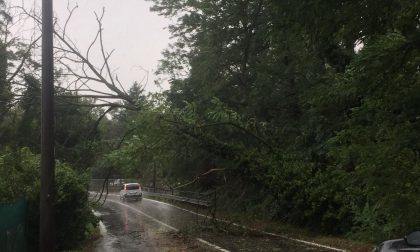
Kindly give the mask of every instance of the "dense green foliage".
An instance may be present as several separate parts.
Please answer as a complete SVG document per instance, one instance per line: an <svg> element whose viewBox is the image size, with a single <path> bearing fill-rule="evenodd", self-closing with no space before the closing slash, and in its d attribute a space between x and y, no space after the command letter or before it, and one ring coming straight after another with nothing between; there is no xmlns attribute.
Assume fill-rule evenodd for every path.
<svg viewBox="0 0 420 252"><path fill-rule="evenodd" d="M34 155L28 148L23 148L16 151L7 148L0 151L0 174L7 174L7 176L2 176L0 183L0 202L10 202L21 198L25 198L29 200L34 200L38 197L37 192L39 192L39 180L33 178L39 177L39 158Z"/></svg>
<svg viewBox="0 0 420 252"><path fill-rule="evenodd" d="M397 0L387 1L317 1L313 0L299 1L238 0L228 1L153 0L153 10L178 21L169 28L176 40L165 52L158 73L168 77L172 88L157 100L149 99L151 106L140 113L131 113L125 122L119 121L130 131L122 148L108 157L119 167L124 167L129 175L141 174L148 183L154 166L158 163L158 176L162 185L187 182L208 171L213 171L202 177L193 186L204 188L224 188L230 207L268 218L275 218L328 233L345 234L359 239L372 241L401 236L412 228L420 226L417 182L420 177L419 135L420 67L420 3L416 1Z"/></svg>
<svg viewBox="0 0 420 252"><path fill-rule="evenodd" d="M9 30L14 22L14 17L10 16L4 2L0 0L0 203L14 202L20 199L24 199L28 202L27 216L25 226L28 246L33 252L38 249L39 229L40 160L39 155L41 150L40 146L41 94L40 81L38 76L39 66L31 57L32 50L28 50L29 46L22 42L23 38L18 37ZM56 220L57 225L55 231L57 237L56 244L57 250L68 250L78 248L84 240L90 237L98 223L89 204L88 195L89 174L87 168L94 163L95 159L93 141L98 138L95 126L99 111L87 106L94 101L80 98L58 86L55 91L56 97L55 109L56 159L56 198L55 202Z"/></svg>
<svg viewBox="0 0 420 252"><path fill-rule="evenodd" d="M65 164L58 162L56 166L56 182L57 186L55 210L57 227L56 232L58 250L65 250L74 248L91 235L92 228L88 227L97 225L97 219L93 214L88 203L88 176L78 173ZM27 217L26 234L29 239L28 246L33 249L38 248L39 212L39 186L40 188L39 173L40 159L38 155L33 154L28 148L23 148L16 151L9 149L0 150L0 174L8 174L0 179L0 202L12 202L18 199L26 199L29 206Z"/></svg>
<svg viewBox="0 0 420 252"><path fill-rule="evenodd" d="M256 216L284 221L327 233L344 235L362 240L376 241L393 237L400 237L413 228L420 226L419 212L420 146L417 140L420 135L420 2L408 0L323 0L285 1L263 0L151 0L154 4L153 11L177 21L169 27L175 42L164 52L158 73L169 80L171 89L161 94L145 95L136 82L127 94L140 111L112 108L109 117L103 116L103 111L87 108L93 101L80 98L57 87L57 158L73 166L58 173L58 195L64 207L69 201L76 201L83 213L87 211L85 185L79 176L91 166L94 177L130 177L150 186L155 181L158 186L202 190L218 189L224 207ZM2 200L23 196L31 198L27 192L37 187L36 182L28 180L28 186L11 190L10 183L27 180L26 174L35 175L37 164L32 153L39 153L39 82L30 68L19 81L23 87L18 100L7 80L9 66L22 55L0 43L0 142L6 147L0 156L2 172L10 172L10 177L0 179L0 188L5 190ZM63 230L76 230L74 240L83 239L82 224L90 221L88 215L71 224L63 222ZM62 208L63 217L77 214ZM1 18L7 20L9 16L1 14Z"/></svg>

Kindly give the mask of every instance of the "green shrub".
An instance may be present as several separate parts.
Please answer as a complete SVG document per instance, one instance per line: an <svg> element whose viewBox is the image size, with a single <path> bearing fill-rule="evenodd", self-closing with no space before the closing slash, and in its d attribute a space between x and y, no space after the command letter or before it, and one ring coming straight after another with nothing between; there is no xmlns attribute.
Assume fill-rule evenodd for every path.
<svg viewBox="0 0 420 252"><path fill-rule="evenodd" d="M88 196L88 177L84 174L79 174L64 163L56 162L56 203L55 207L56 215L56 240L57 250L67 250L76 248L91 235L92 231L98 225L98 220L93 214L89 205ZM13 201L19 198L25 198L28 202L27 227L27 234L29 247L34 248L38 248L39 225L39 193L40 189L39 172L39 156L32 153L26 147L16 151L9 149L0 151L0 173L9 175L0 177L0 202L8 202Z"/></svg>
<svg viewBox="0 0 420 252"><path fill-rule="evenodd" d="M98 222L97 219L93 214L89 205L88 198L88 179L86 175L80 175L65 164L57 163L56 179L57 183L56 208L57 244L60 249L67 249L74 248L75 245L88 238L89 232L89 225L97 226Z"/></svg>
<svg viewBox="0 0 420 252"><path fill-rule="evenodd" d="M20 198L24 198L28 200L34 200L38 197L39 187L39 164L40 160L38 156L34 154L27 148L18 149L17 151L7 148L0 151L0 174L3 174L0 178L0 202L10 202Z"/></svg>

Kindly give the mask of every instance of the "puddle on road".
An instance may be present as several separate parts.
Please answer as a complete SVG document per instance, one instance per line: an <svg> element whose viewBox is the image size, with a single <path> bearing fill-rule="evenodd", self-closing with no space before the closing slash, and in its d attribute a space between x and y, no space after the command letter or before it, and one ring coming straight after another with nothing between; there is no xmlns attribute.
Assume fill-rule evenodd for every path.
<svg viewBox="0 0 420 252"><path fill-rule="evenodd" d="M160 225L141 215L129 210L125 207L113 205L111 210L109 205L105 205L98 213L104 221L100 223L100 228L102 236L95 244L95 251L102 251L106 252L117 251L144 251L148 252L173 251L184 251L188 252L192 251L197 252L205 251L194 242L188 241L179 236L179 234L172 232L167 228Z"/></svg>
<svg viewBox="0 0 420 252"><path fill-rule="evenodd" d="M109 233L108 232L106 225L104 224L102 220L99 223L99 227L101 238L96 241L95 244L95 251L99 251L110 252L115 251L115 248L113 246L118 240L116 237ZM105 211L93 211L94 215L100 218L101 218L110 214L109 212Z"/></svg>
<svg viewBox="0 0 420 252"><path fill-rule="evenodd" d="M99 211L96 215L101 217L103 221L99 223L100 232L102 237L95 243L95 251L101 252L128 251L147 251L144 247L145 243L143 237L144 230L137 227L135 228L132 226L139 226L137 225L129 225L130 221L128 219L127 212L123 211L122 215L116 213L116 211L108 211L112 209L104 209L104 211ZM132 223L136 224L137 222Z"/></svg>
<svg viewBox="0 0 420 252"><path fill-rule="evenodd" d="M208 247L203 248L203 245L188 237L199 237L207 241L232 251L279 251L302 252L325 252L326 250L285 239L277 237L268 236L257 232L252 232L235 226L219 223L214 228L207 220L187 212L176 209L165 204L161 204L152 201L134 202L124 202L124 204L117 202L109 201L101 208L100 213L106 229L106 234L97 244L96 251L185 251L209 251ZM184 235L172 231L167 227L158 222L166 223L181 230ZM151 220L150 215L159 221Z"/></svg>
<svg viewBox="0 0 420 252"><path fill-rule="evenodd" d="M110 252L115 251L114 245L118 240L116 237L108 233L107 229L105 225L101 220L99 224L100 233L102 237L95 243L95 251L99 251Z"/></svg>

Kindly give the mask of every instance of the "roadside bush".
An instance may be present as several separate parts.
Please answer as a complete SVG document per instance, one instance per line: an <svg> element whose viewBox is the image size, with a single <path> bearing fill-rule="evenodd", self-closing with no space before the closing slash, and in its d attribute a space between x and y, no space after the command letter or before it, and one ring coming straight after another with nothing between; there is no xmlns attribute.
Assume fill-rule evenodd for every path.
<svg viewBox="0 0 420 252"><path fill-rule="evenodd" d="M33 179L35 178L39 178L39 157L31 152L29 148L25 148L14 150L7 148L0 150L0 174L3 174L0 178L0 202L11 202L22 197L28 200L34 200L38 197L39 187L39 179Z"/></svg>
<svg viewBox="0 0 420 252"><path fill-rule="evenodd" d="M97 226L98 220L93 214L89 205L88 198L88 177L84 174L79 174L66 164L57 161L56 166L56 203L55 207L56 215L56 240L57 250L67 250L77 248L83 241L87 239L92 231L93 227ZM39 193L40 189L39 172L40 157L34 154L27 148L23 148L16 151L6 149L0 152L0 174L7 174L7 176L0 177L0 202L10 202L20 198L24 198L28 201L27 226L27 231L28 245L33 250L38 248L39 224Z"/></svg>
<svg viewBox="0 0 420 252"><path fill-rule="evenodd" d="M56 208L57 244L60 249L70 249L75 247L75 245L87 239L92 225L97 226L98 222L96 217L93 214L89 205L88 198L88 178L85 174L81 175L78 174L68 166L59 162L57 165L56 179L57 183L57 192L56 199L57 203Z"/></svg>

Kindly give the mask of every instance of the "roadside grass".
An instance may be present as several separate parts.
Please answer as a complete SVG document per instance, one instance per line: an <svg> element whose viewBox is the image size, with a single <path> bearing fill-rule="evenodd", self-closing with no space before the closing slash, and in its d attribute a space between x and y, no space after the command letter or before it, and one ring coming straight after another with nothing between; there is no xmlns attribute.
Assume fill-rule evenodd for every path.
<svg viewBox="0 0 420 252"><path fill-rule="evenodd" d="M164 202L207 216L209 220L200 224L196 227L193 227L188 230L183 230L185 235L191 235L200 230L205 231L218 233L223 232L230 235L243 236L265 236L267 235L260 232L242 228L232 224L234 223L256 229L260 231L269 232L287 236L293 238L307 241L355 252L370 252L374 249L374 244L365 243L348 239L344 237L331 236L317 233L303 228L293 226L284 222L273 220L262 219L239 212L233 212L222 209L217 209L215 216L218 219L225 220L228 222L212 221L212 215L210 210L205 208L199 207L186 203L165 199L148 195L147 198L158 200Z"/></svg>

